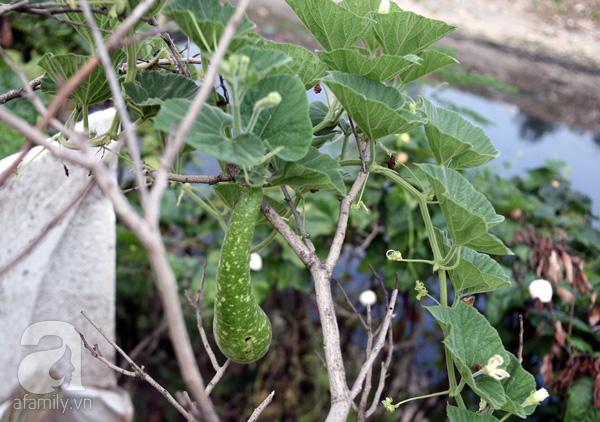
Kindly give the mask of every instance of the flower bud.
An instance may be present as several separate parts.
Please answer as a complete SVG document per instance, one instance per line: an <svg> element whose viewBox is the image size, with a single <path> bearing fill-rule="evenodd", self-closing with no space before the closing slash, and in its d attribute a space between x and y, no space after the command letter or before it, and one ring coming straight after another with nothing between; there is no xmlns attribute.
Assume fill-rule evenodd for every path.
<svg viewBox="0 0 600 422"><path fill-rule="evenodd" d="M378 12L381 14L385 14L389 13L390 9L390 0L382 0L380 4Z"/></svg>
<svg viewBox="0 0 600 422"><path fill-rule="evenodd" d="M530 395L522 405L522 407L524 407L532 405L537 405L550 396L545 388L540 389L532 392Z"/></svg>
<svg viewBox="0 0 600 422"><path fill-rule="evenodd" d="M542 279L538 279L531 282L528 287L529 293L532 299L539 299L543 303L547 303L551 302L553 294L553 290L552 286L549 281Z"/></svg>
<svg viewBox="0 0 600 422"><path fill-rule="evenodd" d="M371 290L366 290L361 293L359 297L359 301L362 305L366 306L370 306L375 304L377 299L376 293Z"/></svg>
<svg viewBox="0 0 600 422"><path fill-rule="evenodd" d="M261 270L263 265L262 258L258 253L252 253L250 256L250 260L249 265L250 269L254 271L259 271Z"/></svg>

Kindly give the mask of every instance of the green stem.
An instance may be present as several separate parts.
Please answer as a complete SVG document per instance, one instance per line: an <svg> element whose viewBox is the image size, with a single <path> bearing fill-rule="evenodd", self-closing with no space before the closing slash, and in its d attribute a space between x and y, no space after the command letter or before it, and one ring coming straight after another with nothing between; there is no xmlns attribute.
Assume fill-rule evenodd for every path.
<svg viewBox="0 0 600 422"><path fill-rule="evenodd" d="M359 166L362 164L361 160L352 159L348 159L346 160L341 160L339 163L341 167L352 166Z"/></svg>
<svg viewBox="0 0 600 422"><path fill-rule="evenodd" d="M450 390L446 390L448 391L444 391L416 397L404 400L394 405L394 407L398 407L406 403L411 401L429 398L448 394L450 393Z"/></svg>
<svg viewBox="0 0 600 422"><path fill-rule="evenodd" d="M508 413L501 419L500 418L500 422L506 421L511 415L512 414Z"/></svg>
<svg viewBox="0 0 600 422"><path fill-rule="evenodd" d="M340 156L340 162L343 162L347 149L347 148L349 137L351 135L347 134L344 137L344 139Z"/></svg>
<svg viewBox="0 0 600 422"><path fill-rule="evenodd" d="M276 229L273 229L267 238L265 238L262 242L255 246L251 249L250 253L255 253L261 250L272 242L275 238L278 233Z"/></svg>
<svg viewBox="0 0 600 422"><path fill-rule="evenodd" d="M84 131L88 136L89 134L89 113L88 106L87 104L83 104L82 111L83 121Z"/></svg>
<svg viewBox="0 0 600 422"><path fill-rule="evenodd" d="M192 189L188 184L182 185L182 190L212 216L217 219L218 222L222 229L226 231L227 230L227 226L222 216L212 207L205 201L195 194Z"/></svg>
<svg viewBox="0 0 600 422"><path fill-rule="evenodd" d="M127 73L125 78L125 82L130 82L134 81L137 71L137 59L136 52L137 54L136 44L132 43L127 45L126 51L127 55ZM128 31L128 37L133 37L133 31Z"/></svg>

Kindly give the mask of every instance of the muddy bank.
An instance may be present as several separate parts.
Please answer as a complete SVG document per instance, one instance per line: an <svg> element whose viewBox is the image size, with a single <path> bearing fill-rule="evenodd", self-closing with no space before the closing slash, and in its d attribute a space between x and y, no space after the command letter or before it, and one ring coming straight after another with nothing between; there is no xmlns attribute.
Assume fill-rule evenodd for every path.
<svg viewBox="0 0 600 422"><path fill-rule="evenodd" d="M396 0L404 10L412 10L428 17L458 24L461 29L442 41L439 45L458 49L457 58L473 72L500 79L501 83L518 88L516 94L479 86L472 86L467 89L486 97L514 104L525 112L544 120L563 122L571 126L600 132L600 36L600 29L594 16L598 0L580 1L563 10L553 9L542 0L535 2L527 0L497 0L493 2L475 2L463 0ZM284 0L252 0L249 15L259 26L262 35L279 42L291 42L301 44L311 49L321 49L306 31Z"/></svg>

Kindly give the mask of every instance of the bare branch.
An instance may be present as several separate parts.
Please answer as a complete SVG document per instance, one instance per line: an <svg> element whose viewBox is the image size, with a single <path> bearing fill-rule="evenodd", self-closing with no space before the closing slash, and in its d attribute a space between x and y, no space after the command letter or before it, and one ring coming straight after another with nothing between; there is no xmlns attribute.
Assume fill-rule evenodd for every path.
<svg viewBox="0 0 600 422"><path fill-rule="evenodd" d="M134 372L127 371L111 363L103 357L97 345L91 348L85 339L82 333L79 333L85 346L91 353L94 357L98 358L109 367L122 374L134 377L138 377L147 382L164 396L188 421L193 422L197 420L179 404L168 391L157 382L140 367L113 341L104 333L103 329L96 324L84 311L81 311L82 315L90 322L108 343L124 357L134 370Z"/></svg>
<svg viewBox="0 0 600 422"><path fill-rule="evenodd" d="M0 96L0 105L5 103L13 99L25 96L26 90L23 86L22 88L13 89L8 91ZM38 90L41 86L42 75L30 81L28 84L32 91Z"/></svg>
<svg viewBox="0 0 600 422"><path fill-rule="evenodd" d="M262 212L269 222L284 238L288 244L307 267L310 270L319 260L315 252L307 247L296 235L296 234L269 203L266 199L263 198L261 209Z"/></svg>
<svg viewBox="0 0 600 422"><path fill-rule="evenodd" d="M168 326L167 321L163 320L157 328L155 329L147 336L135 346L129 354L130 358L134 361L140 353L149 346L156 343L162 334L167 330ZM122 360L118 367L124 368L127 364L127 360Z"/></svg>
<svg viewBox="0 0 600 422"><path fill-rule="evenodd" d="M367 332L370 332L370 325L367 324L364 320L362 316L358 311L351 301L343 288L341 284L337 279L332 277L333 280L335 281L342 292L348 304L349 304L363 326Z"/></svg>
<svg viewBox="0 0 600 422"><path fill-rule="evenodd" d="M205 391L207 395L210 395L216 385L220 380L224 374L232 360L228 359L227 360L219 369L218 369L213 377L213 378L207 385Z"/></svg>
<svg viewBox="0 0 600 422"><path fill-rule="evenodd" d="M221 173L214 175L182 175L170 173L167 174L168 180L182 183L199 184L207 184L212 185L223 182L234 181L236 180L237 171L231 171ZM147 170L145 172L146 175L154 179L158 176L158 171L146 165Z"/></svg>
<svg viewBox="0 0 600 422"><path fill-rule="evenodd" d="M177 47L171 38L169 32L161 33L161 38L165 41L171 53L171 56L177 65L178 68L183 75L188 78L192 78L188 68L184 63ZM158 22L154 16L148 23L158 29Z"/></svg>
<svg viewBox="0 0 600 422"><path fill-rule="evenodd" d="M145 184L144 175L142 171L140 153L134 127L131 120L121 91L121 87L113 68L113 64L109 55L109 51L100 32L87 0L79 0L85 17L91 28L92 35L96 44L96 53L99 58L101 63L104 68L106 77L112 94L113 101L121 122L129 153L133 162L134 171L137 183L140 188L140 195L142 206L145 210L149 205L148 200L148 190ZM146 0L148 7L152 6L156 0Z"/></svg>
<svg viewBox="0 0 600 422"><path fill-rule="evenodd" d="M307 247L312 250L315 250L314 246L311 241L310 236L306 231L301 217L292 200L287 190L287 186L281 186L281 189L284 195L285 199L293 214L299 230L301 235L303 238Z"/></svg>
<svg viewBox="0 0 600 422"><path fill-rule="evenodd" d="M353 400L356 397L360 391L364 380L368 371L371 367L380 350L381 350L385 342L385 338L392 319L395 315L393 312L398 292L396 288L392 293L390 302L378 336L371 352L361 369L357 378L352 388L350 395Z"/></svg>
<svg viewBox="0 0 600 422"><path fill-rule="evenodd" d="M365 412L365 417L368 418L376 411L378 405L379 405L382 392L385 385L385 380L387 375L387 371L391 362L394 349L393 342L392 328L390 324L388 331L388 353L385 362L381 362L381 368L378 386L373 398L372 406Z"/></svg>
<svg viewBox="0 0 600 422"><path fill-rule="evenodd" d="M248 420L248 422L256 422L261 413L263 412L266 407L270 404L273 399L275 392L276 391L272 391L263 401L254 411Z"/></svg>

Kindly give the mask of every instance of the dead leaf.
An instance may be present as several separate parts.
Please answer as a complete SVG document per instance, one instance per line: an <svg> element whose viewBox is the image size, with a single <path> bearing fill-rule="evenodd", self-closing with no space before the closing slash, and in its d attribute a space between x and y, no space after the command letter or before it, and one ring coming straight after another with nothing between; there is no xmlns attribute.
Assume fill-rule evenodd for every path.
<svg viewBox="0 0 600 422"><path fill-rule="evenodd" d="M553 383L554 377L552 361L552 354L548 354L543 357L542 364L540 368L540 371L543 377L545 384L549 385Z"/></svg>
<svg viewBox="0 0 600 422"><path fill-rule="evenodd" d="M573 282L573 264L570 255L564 251L562 253L562 259L565 269L566 277L568 281L572 286Z"/></svg>
<svg viewBox="0 0 600 422"><path fill-rule="evenodd" d="M553 285L557 285L561 281L563 277L561 265L560 265L558 256L555 250L552 250L548 260L548 268L546 274L547 280L551 282Z"/></svg>
<svg viewBox="0 0 600 422"><path fill-rule="evenodd" d="M576 283L579 290L582 295L586 296L588 295L590 291L588 287L589 281L586 284L587 278L584 272L580 270L578 270L576 276Z"/></svg>
<svg viewBox="0 0 600 422"><path fill-rule="evenodd" d="M596 305L593 310L589 318L589 322L590 326L594 326L600 322L600 305Z"/></svg>
<svg viewBox="0 0 600 422"><path fill-rule="evenodd" d="M565 335L563 330L561 321L557 320L556 319L554 326L555 330L555 334L554 337L557 342L560 346L564 346L565 342Z"/></svg>
<svg viewBox="0 0 600 422"><path fill-rule="evenodd" d="M558 287L557 286L556 291L558 295L563 301L568 303L572 303L575 297L575 295L569 290L563 287Z"/></svg>

